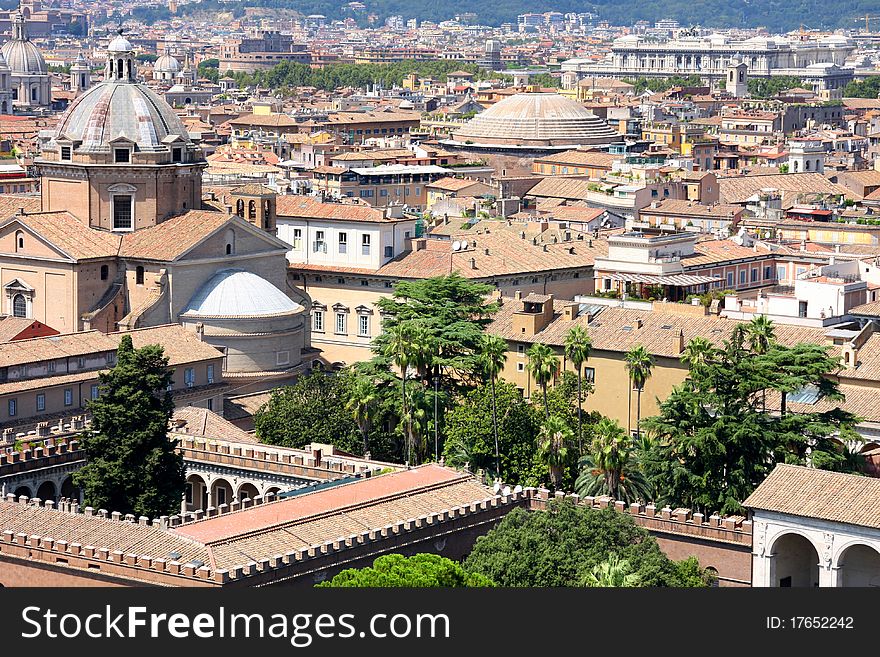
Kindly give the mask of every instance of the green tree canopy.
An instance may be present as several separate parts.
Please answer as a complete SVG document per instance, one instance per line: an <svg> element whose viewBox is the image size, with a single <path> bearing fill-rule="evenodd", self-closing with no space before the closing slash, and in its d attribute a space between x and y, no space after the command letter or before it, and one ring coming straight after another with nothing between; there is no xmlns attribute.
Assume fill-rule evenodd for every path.
<svg viewBox="0 0 880 657"><path fill-rule="evenodd" d="M514 385L500 380L496 385L499 451L501 463L500 474L494 469L495 453L492 414L492 393L490 385L484 384L463 395L447 414L444 456L446 462L456 467L464 467L467 463L472 471L480 469L489 471L511 485L537 485L539 480L535 462L535 454L537 450L537 437L542 417L533 406L527 403Z"/></svg>
<svg viewBox="0 0 880 657"><path fill-rule="evenodd" d="M856 420L852 414L836 409L821 412L793 414L785 412L785 396L797 391L811 392L818 399L842 399L837 383L828 376L839 369L838 359L830 357L825 347L809 344L787 347L766 341L766 326L762 331L763 339L739 326L721 348L693 345L684 351L683 360L699 364L691 367L688 378L661 403L659 416L644 419L643 426L656 438L651 449L643 455L642 464L660 503L687 507L704 512L738 513L742 510L741 503L779 462L807 464L808 458L815 466L845 470L853 463L832 438L839 433L848 438L858 438L852 428ZM781 400L781 410L764 412L764 399L774 397ZM764 353L758 354L748 347L751 341Z"/></svg>
<svg viewBox="0 0 880 657"><path fill-rule="evenodd" d="M86 455L86 465L73 476L73 482L83 490L84 502L88 506L153 518L178 512L185 484L183 459L168 436L168 423L174 407L168 387L173 379L161 346L152 345L134 349L130 335L124 335L118 348L115 367L99 374L100 396L87 404L92 417L92 427L81 436L81 443Z"/></svg>
<svg viewBox="0 0 880 657"><path fill-rule="evenodd" d="M490 587L495 586L489 579L479 574L467 572L459 563L438 555L423 553L410 557L394 554L380 556L374 561L373 566L360 569L345 569L330 580L315 586L329 588L352 587L372 588L383 587L406 588L471 587Z"/></svg>
<svg viewBox="0 0 880 657"><path fill-rule="evenodd" d="M644 528L637 526L629 515L607 508L601 510L573 504L567 501L552 500L547 511L529 511L515 508L490 532L477 540L473 550L464 563L465 570L483 575L500 586L522 587L563 586L580 586L596 566L605 561L613 554L628 561L641 586L663 586L682 587L705 584L702 580L698 583L662 552L656 541Z"/></svg>
<svg viewBox="0 0 880 657"><path fill-rule="evenodd" d="M362 433L349 406L349 400L352 393L352 377L345 375L332 375L318 370L300 377L293 385L276 388L271 392L270 399L255 415L255 427L257 436L262 443L299 448L314 442L332 444L342 450L358 455L362 453L364 442Z"/></svg>

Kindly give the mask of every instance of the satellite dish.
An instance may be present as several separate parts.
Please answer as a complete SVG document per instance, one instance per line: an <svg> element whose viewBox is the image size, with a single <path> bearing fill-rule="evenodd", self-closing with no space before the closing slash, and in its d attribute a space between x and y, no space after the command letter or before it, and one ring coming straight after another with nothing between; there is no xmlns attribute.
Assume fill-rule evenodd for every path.
<svg viewBox="0 0 880 657"><path fill-rule="evenodd" d="M452 246L452 250L458 252L461 248L461 242L458 241L454 241Z"/></svg>

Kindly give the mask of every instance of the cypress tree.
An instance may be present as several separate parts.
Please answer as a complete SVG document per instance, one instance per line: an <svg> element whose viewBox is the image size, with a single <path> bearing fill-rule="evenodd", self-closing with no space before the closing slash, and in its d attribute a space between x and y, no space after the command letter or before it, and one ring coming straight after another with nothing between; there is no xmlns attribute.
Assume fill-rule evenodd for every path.
<svg viewBox="0 0 880 657"><path fill-rule="evenodd" d="M174 406L168 387L173 379L161 346L149 345L139 349L133 349L131 336L125 335L118 346L116 364L110 371L100 373L100 396L87 404L93 418L90 429L79 438L86 454L86 466L74 475L74 483L83 490L85 505L152 518L178 512L185 485L185 470L182 457L168 437L168 425Z"/></svg>

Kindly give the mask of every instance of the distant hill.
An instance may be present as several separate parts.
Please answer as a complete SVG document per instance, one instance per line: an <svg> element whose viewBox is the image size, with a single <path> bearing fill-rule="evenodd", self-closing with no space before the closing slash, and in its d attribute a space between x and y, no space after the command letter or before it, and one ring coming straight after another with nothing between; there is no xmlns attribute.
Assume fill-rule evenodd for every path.
<svg viewBox="0 0 880 657"><path fill-rule="evenodd" d="M858 22L857 17L880 12L879 0L849 0L845 2L828 2L824 0L591 0L449 0L360 0L368 7L357 16L349 9L347 0L243 0L239 3L206 1L182 5L178 11L183 15L211 9L240 12L246 7L291 8L303 14L322 14L331 20L353 15L365 24L367 14L375 14L381 21L392 15L435 21L451 19L458 12L476 12L478 23L498 26L504 22L515 22L518 14L533 12L592 12L614 25L631 25L640 20L653 22L665 18L677 19L683 26L698 25L710 27L765 27L771 31L782 32L798 29L802 24L806 28L864 28L864 21ZM167 9L145 8L134 9L135 16L155 18L167 13Z"/></svg>

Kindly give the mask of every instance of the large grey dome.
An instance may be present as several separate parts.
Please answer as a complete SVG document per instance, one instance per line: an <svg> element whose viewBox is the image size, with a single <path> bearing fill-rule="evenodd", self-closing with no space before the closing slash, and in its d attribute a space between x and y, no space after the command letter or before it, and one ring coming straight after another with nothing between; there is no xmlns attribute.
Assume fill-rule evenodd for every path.
<svg viewBox="0 0 880 657"><path fill-rule="evenodd" d="M41 52L28 38L25 20L20 13L16 12L11 16L12 30L12 38L3 45L0 51L13 74L24 75L40 75L48 73L47 64Z"/></svg>
<svg viewBox="0 0 880 657"><path fill-rule="evenodd" d="M571 145L606 144L619 139L619 135L602 120L577 102L555 93L520 93L496 103L484 112L477 115L455 133L454 137L457 142L468 142L478 145L501 145L525 147L539 147Z"/></svg>
<svg viewBox="0 0 880 657"><path fill-rule="evenodd" d="M106 81L89 89L82 95L74 100L59 121L54 138L64 137L80 144L77 150L81 152L110 152L110 142L119 137L124 137L135 143L139 151L154 152L167 150L167 144L162 143L168 136L180 136L186 143L190 141L186 128L168 104L144 85L128 82Z"/></svg>
<svg viewBox="0 0 880 657"><path fill-rule="evenodd" d="M227 269L219 272L203 285L190 301L182 316L187 317L261 317L282 315L301 311L303 307L293 301L282 291L266 280L252 273L235 269Z"/></svg>
<svg viewBox="0 0 880 657"><path fill-rule="evenodd" d="M154 66L154 71L158 72L175 73L181 70L181 65L178 60L166 51L166 52L155 61Z"/></svg>

